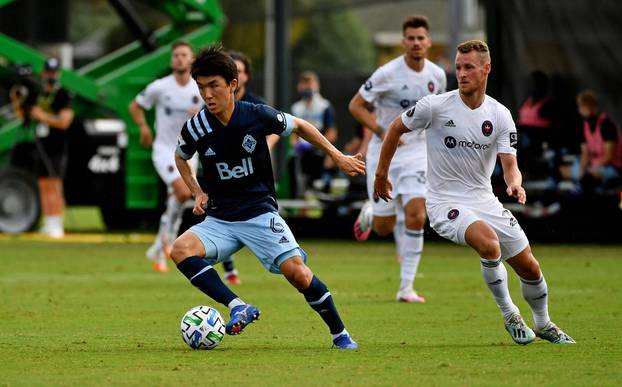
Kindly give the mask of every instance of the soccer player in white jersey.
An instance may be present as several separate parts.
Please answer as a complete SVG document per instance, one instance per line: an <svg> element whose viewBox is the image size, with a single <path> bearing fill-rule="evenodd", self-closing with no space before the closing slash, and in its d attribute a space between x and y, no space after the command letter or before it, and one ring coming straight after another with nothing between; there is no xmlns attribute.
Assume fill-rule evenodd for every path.
<svg viewBox="0 0 622 387"><path fill-rule="evenodd" d="M517 344L529 344L537 336L556 344L576 343L550 320L548 312L548 288L539 264L533 255L527 237L510 211L503 207L492 191L490 178L498 155L502 166L508 194L524 204L527 200L516 158L517 132L509 110L497 101L485 94L488 75L491 69L489 50L485 42L473 40L459 44L455 64L459 89L442 95L426 97L393 121L383 144L375 179L375 196L385 200L391 200L392 185L389 179L389 165L403 133L425 131L428 154L428 185L426 206L431 225L438 234L456 243L471 246L481 257L481 273L503 315L506 329ZM534 330L528 327L510 296L507 283L507 271L501 259L506 261L520 277L522 294L532 310Z"/></svg>
<svg viewBox="0 0 622 387"><path fill-rule="evenodd" d="M389 203L372 201L373 191L373 180L385 132L392 120L406 109L416 104L418 100L428 95L443 93L446 88L446 76L443 69L426 59L427 52L431 45L428 19L424 16L411 16L404 20L402 46L405 54L396 58L376 70L360 89L350 102L349 108L351 113L361 124L374 132L368 148L366 159L367 171L367 185L369 200L363 207L354 226L356 240L366 240L372 229L380 236L385 236L393 232L396 241L397 253L401 258L400 287L396 297L398 301L419 303L426 302L412 287L423 249L423 231L426 219L425 206L426 156L425 142L422 138L423 134L412 133L404 136L389 173L396 186L396 201ZM367 108L373 103L375 115Z"/></svg>
<svg viewBox="0 0 622 387"><path fill-rule="evenodd" d="M154 243L147 252L147 257L154 261L154 270L161 272L168 272L166 257L175 238L180 224L185 202L191 198L191 192L183 181L176 167L174 155L181 128L187 120L198 112L204 105L198 88L190 72L194 56L192 48L187 42L179 41L172 44L171 62L172 74L150 83L132 102L129 108L133 119L140 129L140 144L147 148L152 146L152 160L158 174L167 186L168 194L165 211L161 216L158 234ZM144 111L155 107L156 111L155 124L155 140L145 117ZM232 268L224 275L231 284L239 283L236 269Z"/></svg>

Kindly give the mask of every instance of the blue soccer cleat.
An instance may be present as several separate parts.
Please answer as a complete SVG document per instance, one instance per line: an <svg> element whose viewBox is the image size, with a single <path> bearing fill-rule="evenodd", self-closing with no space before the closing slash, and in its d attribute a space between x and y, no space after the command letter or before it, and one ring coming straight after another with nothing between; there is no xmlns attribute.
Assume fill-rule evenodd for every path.
<svg viewBox="0 0 622 387"><path fill-rule="evenodd" d="M338 349L349 350L353 350L358 348L358 344L347 334L343 334L332 340L334 341L333 342L334 348Z"/></svg>
<svg viewBox="0 0 622 387"><path fill-rule="evenodd" d="M227 334L231 335L235 335L240 334L247 325L259 319L260 313L259 309L249 304L239 305L232 308L230 315L230 321L226 325L225 330Z"/></svg>

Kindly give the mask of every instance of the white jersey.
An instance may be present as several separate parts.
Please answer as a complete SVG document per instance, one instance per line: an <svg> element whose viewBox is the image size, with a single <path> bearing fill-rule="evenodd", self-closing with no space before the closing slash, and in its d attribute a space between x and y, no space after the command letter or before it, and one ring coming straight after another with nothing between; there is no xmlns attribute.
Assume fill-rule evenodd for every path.
<svg viewBox="0 0 622 387"><path fill-rule="evenodd" d="M136 102L144 109L149 110L155 105L156 112L154 125L156 134L153 146L154 149L171 149L171 155L176 148L181 129L185 122L204 105L195 81L192 78L186 85L181 86L176 80L173 74L151 82L136 98Z"/></svg>
<svg viewBox="0 0 622 387"><path fill-rule="evenodd" d="M494 99L486 95L482 104L476 109L472 109L465 105L457 89L442 95L429 96L422 99L413 107L401 115L402 122L410 131L421 132L425 130L428 155L427 180L428 202L454 201L461 202L467 200L474 202L484 201L494 198L490 179L499 153L516 155L517 139L517 131L509 110Z"/></svg>
<svg viewBox="0 0 622 387"><path fill-rule="evenodd" d="M428 95L444 93L446 89L446 74L442 68L426 59L422 70L418 72L410 68L406 63L404 55L394 59L377 69L359 90L359 94L369 103L373 103L378 123L386 129L395 118L406 109L413 106L422 98ZM426 152L424 134L410 133L403 136L404 145L400 146L396 152L395 163L411 164L414 160L424 164ZM374 135L370 141L367 158L375 161L379 157L382 141L379 137Z"/></svg>

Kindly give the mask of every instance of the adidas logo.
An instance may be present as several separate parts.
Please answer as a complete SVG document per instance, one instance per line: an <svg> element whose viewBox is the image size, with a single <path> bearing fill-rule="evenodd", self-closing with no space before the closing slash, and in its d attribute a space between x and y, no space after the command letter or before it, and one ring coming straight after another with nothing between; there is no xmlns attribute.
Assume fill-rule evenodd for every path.
<svg viewBox="0 0 622 387"><path fill-rule="evenodd" d="M279 241L279 244L286 243L287 243L290 241L284 236L283 235Z"/></svg>
<svg viewBox="0 0 622 387"><path fill-rule="evenodd" d="M456 127L456 126L453 121L453 120L450 119L450 120L445 123L444 126L447 127Z"/></svg>
<svg viewBox="0 0 622 387"><path fill-rule="evenodd" d="M402 90L408 90L408 86L407 85L403 85L401 89Z"/></svg>
<svg viewBox="0 0 622 387"><path fill-rule="evenodd" d="M205 156L214 156L217 154L210 148L209 147L205 153Z"/></svg>

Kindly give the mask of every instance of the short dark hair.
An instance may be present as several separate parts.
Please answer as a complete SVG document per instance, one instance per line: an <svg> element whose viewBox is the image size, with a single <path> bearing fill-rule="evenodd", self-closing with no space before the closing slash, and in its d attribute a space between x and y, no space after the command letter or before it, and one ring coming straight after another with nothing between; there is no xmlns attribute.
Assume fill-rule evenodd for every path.
<svg viewBox="0 0 622 387"><path fill-rule="evenodd" d="M422 15L415 15L411 16L408 16L404 21L402 27L403 33L405 32L407 28L417 28L421 27L425 28L428 33L430 28L429 26L429 22L427 17Z"/></svg>
<svg viewBox="0 0 622 387"><path fill-rule="evenodd" d="M252 72L252 67L250 59L243 53L239 51L229 51L228 54L232 57L234 61L239 61L243 63L244 67L244 71L245 71L247 75L249 80L250 80Z"/></svg>
<svg viewBox="0 0 622 387"><path fill-rule="evenodd" d="M238 78L237 68L232 57L226 53L221 44L215 44L201 50L194 62L193 62L191 70L192 77L196 80L200 76L213 76L215 75L222 76L229 85L232 80Z"/></svg>
<svg viewBox="0 0 622 387"><path fill-rule="evenodd" d="M171 47L171 51L173 51L177 48L181 46L185 46L189 48L192 52L193 50L193 48L190 43L189 43L185 41L179 40L172 43Z"/></svg>

